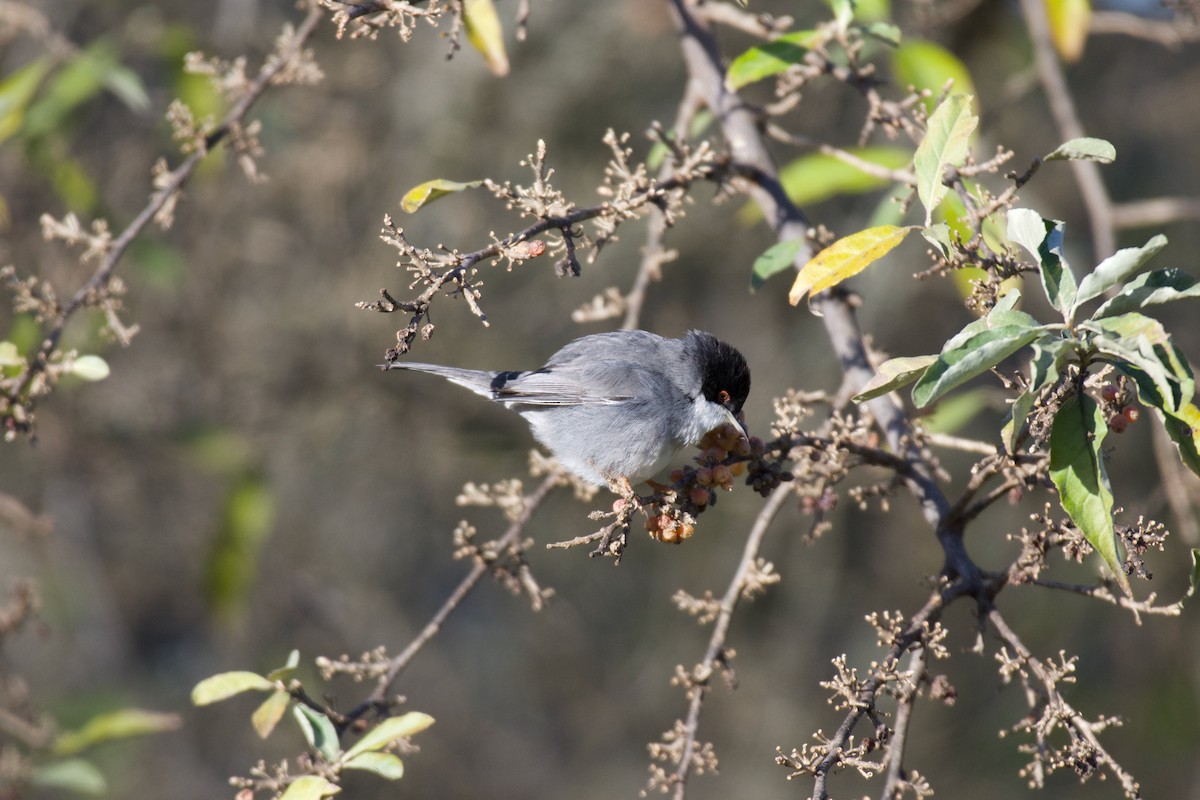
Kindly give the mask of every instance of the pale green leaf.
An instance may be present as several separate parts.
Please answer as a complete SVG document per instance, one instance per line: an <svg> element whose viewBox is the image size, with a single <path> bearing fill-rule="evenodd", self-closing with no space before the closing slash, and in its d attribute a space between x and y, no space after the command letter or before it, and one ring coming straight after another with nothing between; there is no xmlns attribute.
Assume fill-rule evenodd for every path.
<svg viewBox="0 0 1200 800"><path fill-rule="evenodd" d="M912 228L892 226L882 226L864 230L838 240L809 260L798 274L789 294L789 302L796 306L806 295L815 294L834 286L858 273L900 244Z"/></svg>
<svg viewBox="0 0 1200 800"><path fill-rule="evenodd" d="M329 761L337 760L341 753L336 730L331 720L324 714L303 704L295 704L293 708L293 714L308 743Z"/></svg>
<svg viewBox="0 0 1200 800"><path fill-rule="evenodd" d="M1069 140L1044 157L1042 161L1067 160L1083 160L1094 161L1104 164L1109 164L1115 161L1116 155L1115 147L1107 140L1089 137L1082 137Z"/></svg>
<svg viewBox="0 0 1200 800"><path fill-rule="evenodd" d="M943 182L946 166L959 166L964 163L969 153L970 138L979 122L971 110L972 96L962 94L954 94L947 98L930 116L925 136L918 147L913 162L917 180L918 195L926 209L926 225L931 224L933 212L949 189Z"/></svg>
<svg viewBox="0 0 1200 800"><path fill-rule="evenodd" d="M401 208L408 213L413 213L436 200L448 194L455 193L480 186L483 182L479 180L464 182L458 182L445 179L435 179L421 184L409 190L401 200Z"/></svg>
<svg viewBox="0 0 1200 800"><path fill-rule="evenodd" d="M988 370L1038 337L1043 332L1041 328L1022 325L1012 325L983 330L962 343L952 340L914 386L912 395L914 402L919 408L927 406L949 391L976 376Z"/></svg>
<svg viewBox="0 0 1200 800"><path fill-rule="evenodd" d="M56 755L65 756L74 755L103 742L174 730L182 724L179 715L132 708L126 708L100 714L87 721L80 729L61 734L54 742L53 751Z"/></svg>
<svg viewBox="0 0 1200 800"><path fill-rule="evenodd" d="M778 273L793 268L796 257L806 245L806 241L802 239L794 239L779 242L769 248L756 259L752 268L751 283L751 291L755 291L763 285L769 278Z"/></svg>
<svg viewBox="0 0 1200 800"><path fill-rule="evenodd" d="M1123 287L1119 293L1101 305L1093 315L1093 319L1123 314L1132 311L1137 311L1150 306L1187 298L1200 297L1200 283L1181 270L1173 268L1150 271L1138 276Z"/></svg>
<svg viewBox="0 0 1200 800"><path fill-rule="evenodd" d="M29 779L33 785L42 789L63 790L84 794L101 795L107 791L107 783L102 773L91 763L82 759L75 758L45 763L34 767Z"/></svg>
<svg viewBox="0 0 1200 800"><path fill-rule="evenodd" d="M1038 213L1032 210L1023 208L1012 208L1007 213L1007 228L1006 235L1009 240L1025 248L1036 261L1040 262L1040 247L1046 237L1047 229L1046 223Z"/></svg>
<svg viewBox="0 0 1200 800"><path fill-rule="evenodd" d="M246 671L233 671L214 675L199 682L192 690L191 699L194 705L205 705L224 700L235 695L248 691L271 691L276 688L275 684L257 673Z"/></svg>
<svg viewBox="0 0 1200 800"><path fill-rule="evenodd" d="M502 27L493 0L464 0L462 7L462 17L468 41L484 58L486 64L494 75L502 77L509 73L510 67L505 47Z"/></svg>
<svg viewBox="0 0 1200 800"><path fill-rule="evenodd" d="M344 760L349 760L363 753L380 750L398 739L410 737L428 728L435 722L430 715L419 712L409 712L400 716L386 719L369 731L345 753Z"/></svg>
<svg viewBox="0 0 1200 800"><path fill-rule="evenodd" d="M1101 447L1108 430L1101 408L1088 394L1080 393L1069 397L1055 416L1050 435L1050 477L1058 490L1062 506L1074 524L1105 562L1118 584L1128 597L1132 594L1122 564L1123 560L1112 516L1113 498L1102 455Z"/></svg>
<svg viewBox="0 0 1200 800"><path fill-rule="evenodd" d="M810 48L824 39L826 35L813 29L788 33L770 41L750 48L735 58L730 64L724 81L730 91L736 91L745 86L783 72L790 66L802 62Z"/></svg>
<svg viewBox="0 0 1200 800"><path fill-rule="evenodd" d="M364 770L375 773L389 780L398 780L404 776L404 763L399 757L391 753L377 752L363 752L350 759L346 760L343 765L346 768Z"/></svg>
<svg viewBox="0 0 1200 800"><path fill-rule="evenodd" d="M76 358L71 362L70 372L83 380L94 382L107 378L110 374L110 368L106 361L98 355L84 355Z"/></svg>
<svg viewBox="0 0 1200 800"><path fill-rule="evenodd" d="M341 791L340 787L320 776L312 775L306 775L292 780L278 800L320 800L320 798L335 794Z"/></svg>
<svg viewBox="0 0 1200 800"><path fill-rule="evenodd" d="M7 341L0 341L0 368L11 366L18 366L24 364L24 360L20 356L17 346L13 342Z"/></svg>
<svg viewBox="0 0 1200 800"><path fill-rule="evenodd" d="M260 737L265 739L271 734L286 711L291 701L291 697L287 691L277 690L258 706L251 716L252 725Z"/></svg>
<svg viewBox="0 0 1200 800"><path fill-rule="evenodd" d="M852 399L854 402L861 403L883 395L902 387L915 380L932 364L937 360L938 356L933 355L910 357L900 357L887 360L880 364L877 372Z"/></svg>
<svg viewBox="0 0 1200 800"><path fill-rule="evenodd" d="M897 26L888 22L876 21L868 25L865 29L867 34L888 44L894 47L898 47L901 43L902 37L901 29Z"/></svg>
<svg viewBox="0 0 1200 800"><path fill-rule="evenodd" d="M274 669L266 675L268 679L274 681L284 681L291 677L297 668L299 664L300 655L299 650L293 649L290 653L284 666Z"/></svg>
<svg viewBox="0 0 1200 800"><path fill-rule="evenodd" d="M1142 247L1123 248L1102 261L1091 273L1084 277L1080 283L1075 306L1097 297L1112 288L1125 282L1139 271L1152 258L1167 245L1167 238L1160 234L1153 237Z"/></svg>

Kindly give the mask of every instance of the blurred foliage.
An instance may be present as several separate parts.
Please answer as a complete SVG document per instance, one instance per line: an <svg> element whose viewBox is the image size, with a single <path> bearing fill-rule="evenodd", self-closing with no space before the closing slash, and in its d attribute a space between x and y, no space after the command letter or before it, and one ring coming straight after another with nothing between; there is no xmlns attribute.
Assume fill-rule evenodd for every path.
<svg viewBox="0 0 1200 800"><path fill-rule="evenodd" d="M403 382L372 369L394 340L392 319L354 311L353 301L397 280L393 255L375 236L407 190L438 174L510 179L541 137L569 195L593 202L607 127L635 132L673 120L681 72L671 24L659 3L533 3L527 42L512 41L512 3L498 5L510 75L498 80L469 49L447 61L445 40L422 28L412 40L336 41L327 24L314 44L327 81L266 98L260 112L268 183L250 186L218 154L186 196L175 228L140 242L125 267L128 313L143 329L131 347L103 351L113 376L57 395L42 410L39 446L8 445L0 462L0 489L55 521L50 539L28 540L0 522L0 584L31 574L45 587L46 637L27 635L5 655L39 701L61 714L118 688L138 707L180 711L183 729L41 764L38 796L59 796L61 787L120 796L229 797L228 776L296 748L259 739L244 716L186 707L192 686L237 664L264 671L294 649L332 655L409 641L462 577L449 536L462 516L493 530L499 518L453 506L464 480L495 481L521 472L530 440L522 422L441 385ZM732 534L759 504L739 486L679 549L637 540L618 571L574 553L529 552L534 570L559 593L539 616L490 585L474 594L396 687L439 721L408 766L402 789L413 796L522 798L633 795L645 771L645 746L679 710L667 686L676 664L693 661L705 634L669 607L672 592L723 587L742 543ZM161 112L178 95L202 118L224 108L208 82L179 69L188 50L261 59L292 2L54 2L37 3L76 50L60 59L29 37L5 38L0 57L0 193L6 224L0 259L74 287L83 273L71 254L44 244L36 221L43 212L105 213L121 223L145 204L153 161L173 149ZM817 686L833 653L870 656L875 634L861 618L884 603L910 608L926 591L913 577L940 569L942 555L910 503L896 500L891 515L845 502L829 513L837 533L805 543L809 517L791 507L766 552L784 580L737 619L738 692L714 691L705 712L722 771L688 788L693 797L774 796L789 790L781 775L761 767L779 745L831 719ZM1139 721L1111 734L1110 745L1154 797L1188 796L1197 778L1190 757L1200 736L1200 638L1195 611L1137 626L1109 606L1033 593L1014 597L1011 613L1032 645L1081 653L1076 703ZM790 385L833 389L840 374L815 321L772 291L746 292L747 271L772 243L762 226L745 230L730 219L730 207L697 203L667 238L681 257L651 289L643 325L669 335L699 325L740 346L756 370L748 424L763 431L774 398ZM1195 45L1172 51L1142 39L1093 35L1067 72L1088 132L1112 141L1122 156L1104 175L1121 200L1194 192L1200 181ZM1041 94L1020 79L1029 62L1024 29L1014 4L967 4L961 16L930 14L930 3L893 3L892 16L906 37L891 62L896 81L940 90L946 79L977 97L981 131L1025 162L1058 146ZM632 230L573 280L556 280L543 263L488 275L490 328L480 328L462 305L446 307L421 359L474 367L529 367L584 330L569 321L570 310L635 273L640 242ZM995 741L1020 701L997 693L995 666L970 656L975 620L949 619L957 708L930 707L910 750L941 795L1007 799L1019 791L1017 755ZM869 270L854 280L875 342L904 342L906 353L933 352L968 320L949 281L914 282L907 268ZM1146 555L1160 597L1177 598L1189 587L1185 526L1172 518L1156 474L1150 424L1129 430L1108 472L1128 512L1167 520L1180 539L1166 556ZM481 193L460 193L405 222L421 243L478 246L517 223ZM780 163L808 163L805 189L827 199L820 221L844 233L864 228L886 192L870 180L851 186L833 165L781 146ZM806 135L853 149L863 109L816 89L797 112ZM1030 205L1082 232L1087 227L1072 180L1041 176L1024 190ZM556 497L528 532L540 543L591 530L585 506ZM1014 506L971 535L983 558L1014 550L1005 536L1028 524L1029 507ZM0 306L0 338L27 353L40 336L33 319ZM1168 224L1171 266L1195 267L1200 235L1194 223ZM984 403L951 426L962 435L989 436L1007 412ZM1184 353L1200 353L1200 333L1185 310L1162 312ZM1110 789L1055 775L1045 796L1094 797ZM803 3L754 1L751 9L793 14L806 26L826 12ZM397 787L367 779L352 785L354 797L393 797ZM997 758L964 766L946 753L987 751ZM363 687L346 680L338 696L361 697ZM1121 245L1141 245L1150 234L1132 230ZM1089 574L1066 564L1064 581Z"/></svg>

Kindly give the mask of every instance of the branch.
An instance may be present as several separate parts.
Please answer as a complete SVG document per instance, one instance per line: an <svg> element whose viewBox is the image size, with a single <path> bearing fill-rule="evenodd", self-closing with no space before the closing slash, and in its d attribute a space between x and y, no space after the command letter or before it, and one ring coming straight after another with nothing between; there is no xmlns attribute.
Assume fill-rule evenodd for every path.
<svg viewBox="0 0 1200 800"><path fill-rule="evenodd" d="M1037 69L1050 109L1062 138L1068 140L1085 136L1085 130L1079 118L1063 71L1053 46L1047 18L1045 0L1021 0L1021 7L1028 26ZM1097 261L1111 255L1115 249L1114 223L1112 202L1100 174L1099 166L1092 161L1072 160L1071 165L1089 216L1093 239L1094 257Z"/></svg>
<svg viewBox="0 0 1200 800"><path fill-rule="evenodd" d="M726 660L726 641L733 614L745 593L748 577L756 565L763 540L770 525L791 495L790 491L780 490L775 492L759 512L748 536L740 562L722 600L704 658L692 673L689 687L690 703L684 727L685 736L676 771L672 777L674 800L681 800L685 797L687 781L690 774L703 701L709 687L709 682L720 663Z"/></svg>
<svg viewBox="0 0 1200 800"><path fill-rule="evenodd" d="M1096 734L1098 729L1103 729L1108 721L1096 723L1089 722L1065 700L1058 688L1059 678L1039 660L1033 656L1017 634L1009 627L997 609L993 607L986 612L986 618L996 630L1000 637L1014 652L1020 665L1027 666L1040 685L1041 699L1052 708L1055 717L1069 724L1071 732L1082 740L1090 750L1087 756L1092 768L1105 766L1118 781L1129 798L1140 798L1139 786L1136 780L1115 761L1100 742ZM1067 766L1053 761L1050 766Z"/></svg>
<svg viewBox="0 0 1200 800"><path fill-rule="evenodd" d="M389 660L386 671L380 676L374 689L368 698L346 715L347 720L355 720L371 709L385 704L392 685L400 674L427 643L437 635L444 623L490 570L494 564L479 558L468 574L450 595L422 630L401 653ZM496 542L497 552L504 552L518 541L534 513L551 491L562 483L561 473L553 472L531 493L525 497L523 510Z"/></svg>
<svg viewBox="0 0 1200 800"><path fill-rule="evenodd" d="M206 155L235 129L240 128L251 107L282 72L292 66L323 16L320 8L314 1L291 41L290 49L265 62L258 75L212 133L205 138L204 145L193 152L173 171L156 181L157 190L152 194L149 202L108 246L93 274L53 316L36 353L27 360L12 389L4 393L0 413L0 419L13 418L17 429L27 433L33 429L32 413L37 400L32 394L22 399L37 377L46 371L69 319L99 294L108 288L120 260L128 248L160 212L176 201L177 196ZM28 412L15 419L18 406Z"/></svg>

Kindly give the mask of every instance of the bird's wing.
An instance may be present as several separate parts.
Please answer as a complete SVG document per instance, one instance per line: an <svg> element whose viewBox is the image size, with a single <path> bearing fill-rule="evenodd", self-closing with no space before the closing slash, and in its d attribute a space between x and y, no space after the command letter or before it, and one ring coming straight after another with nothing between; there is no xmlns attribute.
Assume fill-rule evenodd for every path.
<svg viewBox="0 0 1200 800"><path fill-rule="evenodd" d="M493 383L494 398L507 404L549 406L612 405L647 396L651 393L650 378L645 370L633 365L615 362L598 362L588 365L568 364L548 366L537 371L501 373Z"/></svg>

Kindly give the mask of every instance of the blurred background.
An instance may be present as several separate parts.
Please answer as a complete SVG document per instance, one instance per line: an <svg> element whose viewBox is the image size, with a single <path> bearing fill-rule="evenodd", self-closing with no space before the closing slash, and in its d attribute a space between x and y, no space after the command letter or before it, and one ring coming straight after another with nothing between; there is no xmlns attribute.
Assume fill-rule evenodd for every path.
<svg viewBox="0 0 1200 800"><path fill-rule="evenodd" d="M43 592L43 627L7 644L7 669L26 676L34 700L68 729L109 707L137 706L182 714L181 729L96 750L111 796L229 797L228 776L300 751L304 743L289 721L264 743L249 726L252 697L191 709L190 687L217 671L279 667L296 647L309 690L320 691L311 659L385 646L397 653L429 619L469 567L451 558L451 530L465 517L489 535L505 529L500 513L454 506L462 483L523 477L532 440L521 419L433 377L375 370L403 319L354 309L384 287L403 298L408 280L377 233L388 212L417 245L475 249L522 223L481 191L452 196L410 217L397 208L407 189L430 178L526 180L519 162L544 138L559 187L579 205L593 203L605 161L604 130L628 131L639 155L651 121L672 121L684 74L665 3L534 2L527 42L512 40L513 3L499 0L513 72L497 79L469 47L447 60L447 40L422 25L410 44L385 31L376 41L336 41L326 22L312 45L327 78L316 86L269 91L252 115L263 122L265 184L250 184L223 150L207 161L185 194L174 228L141 238L118 268L129 288L125 319L142 330L128 349L100 342L97 319L77 317L64 344L106 358L113 376L96 384L66 383L40 408L37 444L16 440L0 452L0 489L53 522L45 536L0 529L0 590L31 576ZM679 548L635 536L621 566L540 545L593 531L586 504L556 494L528 527L534 575L558 592L540 614L490 581L476 590L395 686L415 708L437 718L399 784L355 776L344 797L632 797L646 782L647 747L686 710L672 671L700 660L710 632L670 604L675 590L724 592L761 499L739 485ZM41 241L39 215L105 216L118 231L147 201L151 165L162 154L177 163L163 113L174 96L215 113L221 105L203 80L180 71L186 51L261 62L283 22L300 16L290 1L226 0L211 3L53 0L33 3L60 36L111 64L117 85L47 113L0 141L0 260L71 293L92 271L62 246ZM737 691L714 690L705 706L700 739L714 742L721 773L692 781L692 798L805 796L772 758L840 722L819 685L841 652L861 668L877 655L866 612L919 608L942 554L910 498L900 491L887 514L842 500L829 533L808 544L809 519L791 502L765 545L783 581L734 617ZM1085 715L1116 714L1128 721L1103 740L1150 797L1200 797L1200 630L1196 609L1135 625L1126 612L1080 598L1026 589L1004 592L1000 606L1036 655L1079 654L1078 683L1067 696ZM667 336L702 327L739 346L755 373L747 414L751 431L767 435L774 398L789 387L834 390L841 377L817 319L786 304L786 278L749 293L750 265L773 241L765 226L742 224L704 188L666 242L681 254L650 292L641 324ZM1200 172L1200 50L1121 35L1094 35L1067 74L1088 134L1113 141L1119 160L1102 173L1115 200L1196 195ZM574 337L606 326L573 324L569 313L609 286L629 287L646 227L634 223L576 279L556 279L548 259L485 273L486 329L457 301L435 303L436 332L412 357L474 368L530 368ZM992 657L969 654L977 624L965 604L949 614L951 660L939 665L959 692L956 706L917 705L909 760L943 797L1010 798L1024 792L1016 741L996 737L1026 713L1020 689L1002 686ZM896 2L892 11L905 36L941 42L969 67L982 109L978 154L1012 147L1016 170L1060 144L1032 67L1027 34L1016 3L956 3L956 14L934 14L935 3ZM899 356L933 352L970 319L951 280L913 281L928 261L912 242L854 283L864 302L860 319L877 346ZM1161 492L1148 421L1117 438L1109 466L1118 504L1182 530ZM1069 168L1049 164L1022 193L1023 205L1066 221L1077 274L1092 264L1086 216ZM854 145L866 104L842 87L813 87L796 113L794 130L840 146ZM1003 569L1016 548L1007 540L1048 497L1028 497L973 524L967 545L984 568ZM1120 246L1139 245L1161 230L1172 242L1156 263L1199 273L1200 225L1184 222L1122 233ZM867 225L881 194L842 195L806 208L815 221L844 234ZM1173 601L1186 590L1190 542L1177 535L1148 560L1160 600ZM0 76L12 76L48 50L45 40L18 30L0 45ZM956 433L992 440L1004 411L994 382L982 381L981 409ZM1194 360L1200 353L1196 307L1180 304L1157 313ZM1120 788L1053 775L1047 797L1118 797ZM36 326L0 304L0 338L35 343ZM753 7L812 21L828 14L821 4L754 1ZM334 682L328 696L348 707L367 694L363 685ZM1088 582L1096 567L1058 564L1051 577ZM875 790L850 776L833 782L836 796ZM948 453L943 461L961 486L969 459ZM729 54L751 43L728 34Z"/></svg>

